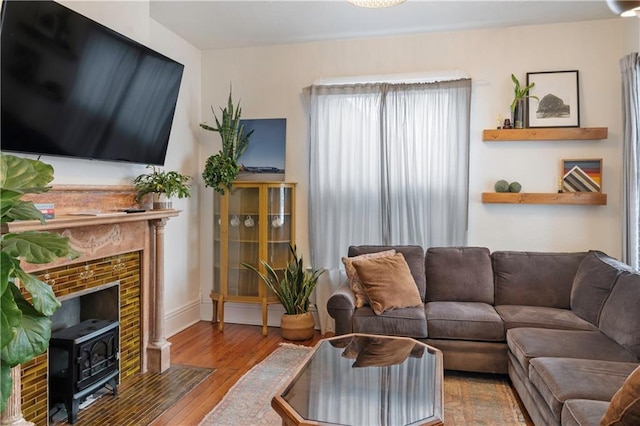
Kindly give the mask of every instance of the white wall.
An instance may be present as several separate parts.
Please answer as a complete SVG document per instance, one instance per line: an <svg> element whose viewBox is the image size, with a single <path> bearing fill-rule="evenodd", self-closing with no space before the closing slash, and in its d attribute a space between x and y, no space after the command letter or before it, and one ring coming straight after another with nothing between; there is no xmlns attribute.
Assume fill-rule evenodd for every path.
<svg viewBox="0 0 640 426"><path fill-rule="evenodd" d="M638 46L637 23L630 24L617 19L600 21L427 34L376 39L333 41L270 47L228 49L203 52L202 108L204 120L210 116L210 106L217 108L226 102L229 84L233 83L234 99L241 98L244 118L286 117L287 124L286 180L298 182L296 243L308 259L308 156L307 119L302 89L320 78L422 72L461 69L473 77L471 128L469 245L487 246L492 250L572 251L599 249L619 258L621 251L620 191L621 173L621 103L618 61L630 47ZM586 127L609 127L609 139L605 141L484 143L481 139L482 130L495 127L497 114L508 116L512 93L511 72L524 81L527 71L580 70L581 126ZM486 205L480 202L481 193L492 189L497 179L517 180L522 183L524 192L555 192L562 158L604 158L603 187L609 198L607 206ZM212 190L202 191L201 209L203 317L208 319L211 311L208 297L212 281L210 261L212 257L211 224L208 214L211 210ZM200 163L220 148L218 140L203 134L200 152Z"/></svg>
<svg viewBox="0 0 640 426"><path fill-rule="evenodd" d="M185 65L165 165L166 170L177 170L184 174L195 176L199 173L197 153L198 145L195 129L200 119L201 52L197 49L156 22L149 17L149 5L147 1L123 2L90 1L86 2L70 1L60 1L66 6L155 50ZM196 187L191 199L174 200L174 208L182 210L180 216L169 221L165 231L166 244L165 293L166 333L170 335L198 320L200 315L200 284L198 275L200 266L199 248L199 232L197 228L199 196ZM145 166L43 156L42 160L53 165L55 172L54 184L117 185L132 184L133 177L145 172Z"/></svg>

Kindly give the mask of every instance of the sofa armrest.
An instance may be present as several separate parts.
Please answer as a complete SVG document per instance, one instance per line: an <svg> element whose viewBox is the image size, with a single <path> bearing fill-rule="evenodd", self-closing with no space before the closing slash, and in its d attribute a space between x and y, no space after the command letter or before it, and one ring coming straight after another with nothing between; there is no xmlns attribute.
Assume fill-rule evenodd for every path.
<svg viewBox="0 0 640 426"><path fill-rule="evenodd" d="M335 321L335 331L336 335L348 334L353 332L353 316L355 312L355 304L356 302L355 295L346 281L340 285L327 301L327 310L330 315Z"/></svg>

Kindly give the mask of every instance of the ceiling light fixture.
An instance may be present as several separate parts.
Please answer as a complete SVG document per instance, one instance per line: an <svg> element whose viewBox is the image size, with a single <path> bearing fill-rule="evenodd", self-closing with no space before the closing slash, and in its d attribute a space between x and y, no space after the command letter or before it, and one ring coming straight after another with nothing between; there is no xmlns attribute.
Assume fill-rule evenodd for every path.
<svg viewBox="0 0 640 426"><path fill-rule="evenodd" d="M367 8L382 8L394 6L405 2L407 0L346 0L350 3L357 6Z"/></svg>
<svg viewBox="0 0 640 426"><path fill-rule="evenodd" d="M607 4L612 12L624 17L637 16L640 11L640 1L618 0L607 0Z"/></svg>

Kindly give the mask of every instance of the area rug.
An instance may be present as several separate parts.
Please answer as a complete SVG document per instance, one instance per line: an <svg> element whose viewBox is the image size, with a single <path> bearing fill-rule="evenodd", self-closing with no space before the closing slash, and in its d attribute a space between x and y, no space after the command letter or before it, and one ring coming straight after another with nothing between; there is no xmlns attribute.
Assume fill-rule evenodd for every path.
<svg viewBox="0 0 640 426"><path fill-rule="evenodd" d="M84 410L79 411L78 420L73 426L92 425L147 425L162 414L214 372L214 369L174 364L163 373L154 373L148 372L129 378L127 382L118 388L117 396L106 394L98 399ZM55 425L66 424L67 419L65 410L63 409L55 417L61 420L50 423Z"/></svg>
<svg viewBox="0 0 640 426"><path fill-rule="evenodd" d="M255 366L234 385L223 399L201 422L199 426L282 425L282 420L271 407L271 400L275 394L286 382L309 353L312 348L287 344L283 344L263 361ZM445 417L445 425L491 425L512 426L527 425L507 378L503 376L446 372L444 381Z"/></svg>

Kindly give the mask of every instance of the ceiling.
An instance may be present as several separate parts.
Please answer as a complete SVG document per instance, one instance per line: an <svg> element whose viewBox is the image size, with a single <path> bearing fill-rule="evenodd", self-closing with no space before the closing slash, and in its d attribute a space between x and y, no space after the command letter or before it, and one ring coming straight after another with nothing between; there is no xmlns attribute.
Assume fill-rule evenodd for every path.
<svg viewBox="0 0 640 426"><path fill-rule="evenodd" d="M357 7L344 0L314 1L310 0L290 1L263 0L257 1L238 0L232 1L151 0L150 11L151 17L202 50L285 44L327 40L376 37L417 33L487 28L615 18L604 0L547 0L543 1L513 0L492 1L430 0L410 0L397 6L381 9L369 9Z"/></svg>

